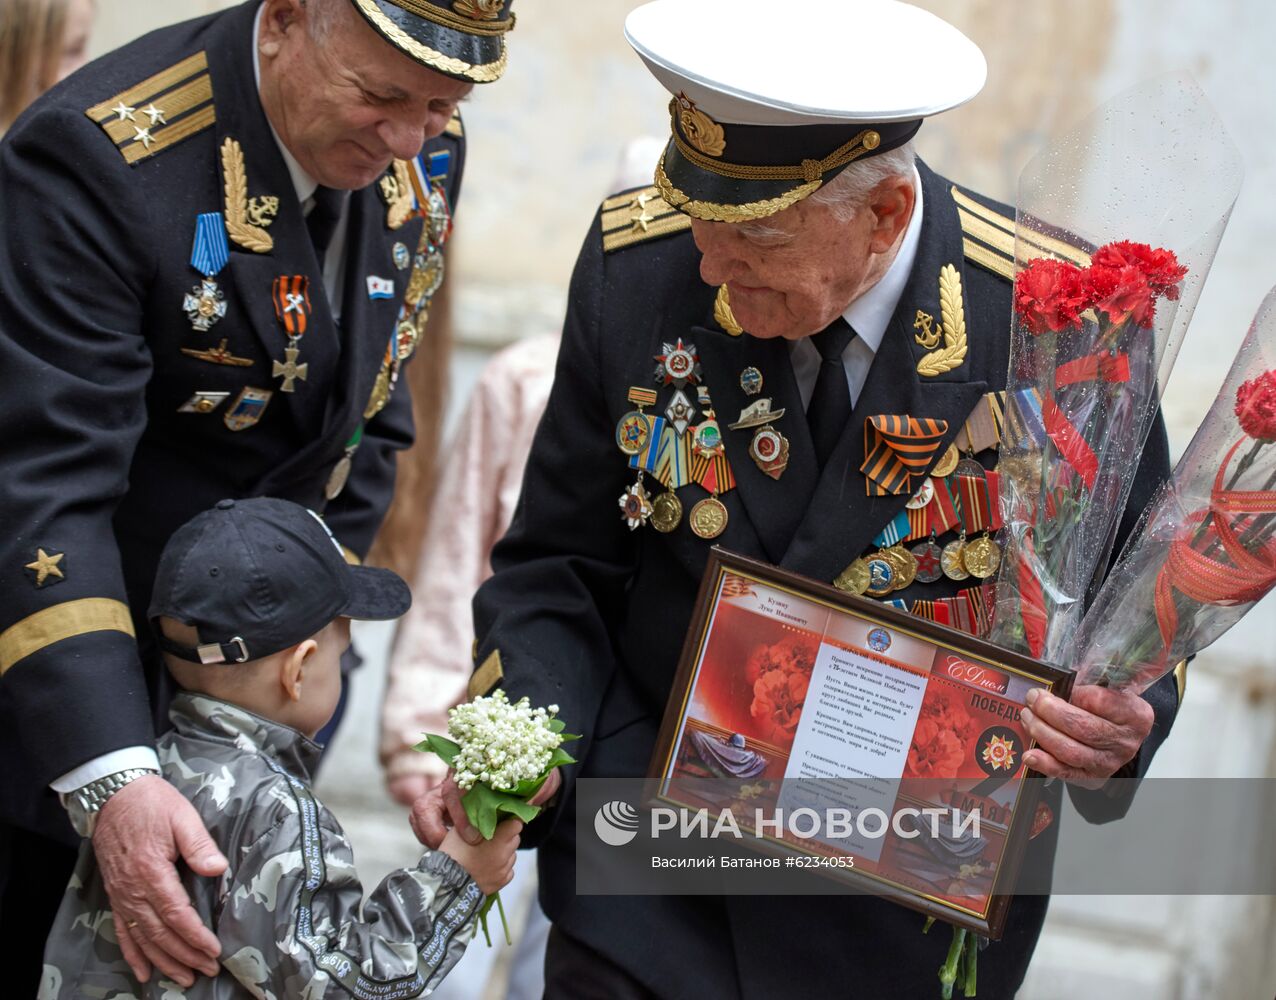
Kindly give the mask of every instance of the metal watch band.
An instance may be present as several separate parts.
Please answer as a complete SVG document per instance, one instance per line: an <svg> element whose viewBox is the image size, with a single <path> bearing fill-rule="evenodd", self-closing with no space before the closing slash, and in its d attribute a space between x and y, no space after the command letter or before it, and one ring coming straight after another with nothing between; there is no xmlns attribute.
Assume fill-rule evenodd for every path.
<svg viewBox="0 0 1276 1000"><path fill-rule="evenodd" d="M72 794L80 796L86 810L90 812L100 811L110 797L134 780L147 775L159 775L159 770L151 768L132 768L110 774L87 784Z"/></svg>

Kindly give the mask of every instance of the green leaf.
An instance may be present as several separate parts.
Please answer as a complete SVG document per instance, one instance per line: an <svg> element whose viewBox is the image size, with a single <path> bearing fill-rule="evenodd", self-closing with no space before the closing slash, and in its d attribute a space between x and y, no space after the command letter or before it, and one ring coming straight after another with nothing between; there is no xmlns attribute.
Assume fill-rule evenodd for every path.
<svg viewBox="0 0 1276 1000"><path fill-rule="evenodd" d="M462 803L470 821L485 839L492 840L501 813L508 813L516 816L528 823L539 814L540 808L527 803L524 799L510 792L498 791L483 783L476 783L462 798Z"/></svg>
<svg viewBox="0 0 1276 1000"><path fill-rule="evenodd" d="M550 730L556 733L561 733L565 728L566 724L562 719L555 717L548 721L547 725Z"/></svg>
<svg viewBox="0 0 1276 1000"><path fill-rule="evenodd" d="M564 743L578 740L583 737L579 734L562 733L560 739L560 743Z"/></svg>
<svg viewBox="0 0 1276 1000"><path fill-rule="evenodd" d="M513 789L509 790L511 794L523 799L529 799L535 795L540 789L549 776L547 772L536 778L520 781Z"/></svg>
<svg viewBox="0 0 1276 1000"><path fill-rule="evenodd" d="M433 752L451 767L456 756L460 754L461 748L458 744L442 736L434 734L427 734L426 739L414 746L414 750L425 752Z"/></svg>
<svg viewBox="0 0 1276 1000"><path fill-rule="evenodd" d="M547 770L551 770L557 767L567 764L575 763L577 761L560 747L554 750L547 766Z"/></svg>
<svg viewBox="0 0 1276 1000"><path fill-rule="evenodd" d="M498 806L498 811L510 813L526 823L530 822L540 814L541 808L530 804L523 800L511 797L500 802Z"/></svg>

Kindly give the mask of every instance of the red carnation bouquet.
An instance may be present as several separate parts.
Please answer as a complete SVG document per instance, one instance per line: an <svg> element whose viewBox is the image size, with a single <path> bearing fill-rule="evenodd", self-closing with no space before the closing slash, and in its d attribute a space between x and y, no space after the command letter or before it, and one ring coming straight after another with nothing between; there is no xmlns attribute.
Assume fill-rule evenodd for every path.
<svg viewBox="0 0 1276 1000"><path fill-rule="evenodd" d="M1079 681L1142 691L1184 659L1204 649L1239 621L1276 585L1276 292L1274 288L1263 302L1219 394L1173 474L1149 506L1137 533L1129 542L1085 618L1077 638Z"/></svg>
<svg viewBox="0 0 1276 1000"><path fill-rule="evenodd" d="M1000 451L1001 559L990 639L997 644L1068 668L1076 663L1076 638L1085 606L1105 574L1145 441L1155 422L1159 401L1240 187L1242 164L1234 145L1200 89L1189 79L1173 76L1149 82L1114 98L1035 157L1021 175L1013 246L1016 266L1010 357ZM954 927L952 943L939 975L945 999L960 985L966 996L976 995L977 936ZM1090 633L1118 648L1160 634L1139 605ZM995 230L963 217L971 243L1009 249ZM1127 579L1127 590L1143 588L1150 601L1155 581ZM1192 609L1179 592L1180 630ZM1106 599L1117 602L1120 584L1110 583ZM1263 412L1264 403L1255 397L1246 412ZM1109 650L1095 651L1098 664Z"/></svg>
<svg viewBox="0 0 1276 1000"><path fill-rule="evenodd" d="M1187 269L1170 250L1119 240L1089 252L1055 243L1054 249L1075 259L1042 256L1032 260L1015 276L1014 305L1016 323L1001 461L1004 552L992 641L1057 663L1080 621L1085 591L1108 553L1160 395L1159 364L1173 338L1168 316L1158 325L1158 305L1178 302Z"/></svg>
<svg viewBox="0 0 1276 1000"><path fill-rule="evenodd" d="M1106 572L1145 442L1155 422L1162 393L1240 186L1240 159L1219 121L1194 83L1167 77L1120 95L1036 157L1021 176L1016 225L1014 311L1000 459L1002 530L997 539L1002 553L990 639L997 644L1058 665L1072 666L1072 645L1086 606ZM1165 138L1182 130L1204 140L1189 147Z"/></svg>

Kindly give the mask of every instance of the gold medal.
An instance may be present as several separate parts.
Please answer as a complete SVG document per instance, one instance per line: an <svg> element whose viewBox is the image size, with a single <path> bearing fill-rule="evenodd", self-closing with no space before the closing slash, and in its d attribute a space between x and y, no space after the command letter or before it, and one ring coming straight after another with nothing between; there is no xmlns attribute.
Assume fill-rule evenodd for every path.
<svg viewBox="0 0 1276 1000"><path fill-rule="evenodd" d="M728 521L728 510L714 495L699 501L692 509L689 519L690 528L697 537L707 540L715 539L724 532Z"/></svg>
<svg viewBox="0 0 1276 1000"><path fill-rule="evenodd" d="M871 577L868 563L862 558L857 558L838 575L833 582L835 587L844 592L862 596L868 589Z"/></svg>
<svg viewBox="0 0 1276 1000"><path fill-rule="evenodd" d="M616 444L625 455L634 456L641 454L647 446L652 434L652 425L651 420L644 411L646 406L654 405L657 397L656 391L640 387L629 387L628 400L638 408L626 413L618 423L616 433Z"/></svg>
<svg viewBox="0 0 1276 1000"><path fill-rule="evenodd" d="M951 474L956 468L960 460L960 454L955 445L950 445L948 449L936 464L931 473L933 476L945 477Z"/></svg>
<svg viewBox="0 0 1276 1000"><path fill-rule="evenodd" d="M651 434L651 426L650 419L640 411L630 411L622 418L617 427L616 436L617 445L624 454L632 456L640 454L646 446Z"/></svg>
<svg viewBox="0 0 1276 1000"><path fill-rule="evenodd" d="M996 573L1001 560L999 545L987 534L986 534L965 545L962 556L964 567L969 573L979 579L987 579Z"/></svg>
<svg viewBox="0 0 1276 1000"><path fill-rule="evenodd" d="M964 564L963 551L966 545L964 534L960 539L950 542L943 549L941 560L942 568L945 576L954 581L966 580L970 575Z"/></svg>
<svg viewBox="0 0 1276 1000"><path fill-rule="evenodd" d="M896 575L893 590L902 590L914 582L917 572L917 561L910 551L897 544L882 551L882 555L891 561L896 570Z"/></svg>
<svg viewBox="0 0 1276 1000"><path fill-rule="evenodd" d="M677 495L670 490L656 497L652 504L652 511L650 522L657 531L663 533L669 533L675 530L681 521L683 513L683 507Z"/></svg>
<svg viewBox="0 0 1276 1000"><path fill-rule="evenodd" d="M897 573L895 563L882 552L878 553L866 560L870 578L866 591L872 597L882 597L892 592L895 588Z"/></svg>

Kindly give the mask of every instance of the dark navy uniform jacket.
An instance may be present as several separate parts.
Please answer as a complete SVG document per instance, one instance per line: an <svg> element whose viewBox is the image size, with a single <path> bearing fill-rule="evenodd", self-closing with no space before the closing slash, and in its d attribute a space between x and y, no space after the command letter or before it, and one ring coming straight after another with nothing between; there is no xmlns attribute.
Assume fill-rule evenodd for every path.
<svg viewBox="0 0 1276 1000"><path fill-rule="evenodd" d="M146 36L90 65L45 95L13 126L0 149L0 434L5 442L0 484L0 757L3 763L2 816L11 823L71 837L48 783L107 751L154 741L149 694L157 669L146 653L146 612L157 555L174 529L221 498L269 495L291 499L322 513L338 541L356 556L366 553L392 496L396 453L413 440L410 399L402 386L365 426L345 491L327 503L325 485L361 425L397 327L424 223L418 215L393 230L380 183L351 194L342 323L334 323L296 190L258 99L253 67L255 2ZM193 329L182 304L201 276L190 263L197 216L278 198L266 253L229 239L229 260L215 278L225 296L226 313L207 333ZM308 365L307 378L286 394L272 371L289 343L272 301L273 282L278 277L308 276L311 311L297 361ZM464 150L460 135L444 134L426 144L425 153L445 152L447 194L455 205ZM232 431L234 405L246 387L274 393L254 424ZM247 188L229 192L222 147L229 137L241 147ZM199 391L229 394L212 412L178 412ZM216 350L224 339L227 352L248 364L214 364L182 352ZM372 298L367 277L384 278L393 290ZM55 570L27 569L43 553Z"/></svg>
<svg viewBox="0 0 1276 1000"><path fill-rule="evenodd" d="M661 998L932 997L951 936L940 928L923 937L921 915L873 897L624 897L576 896L574 778L645 777L711 544L829 582L860 554L910 497L865 495L863 421L875 413L944 419L950 428L938 458L983 394L1005 387L1011 319L1011 259L962 232L953 185L920 164L925 210L916 262L841 442L820 474L785 342L729 336L715 320L715 289L701 282L697 249L684 221L648 191L646 205L633 201L632 214L653 217L630 230L625 199L610 199L596 219L576 265L554 388L537 434L514 524L493 555L494 574L476 596L476 691L500 679L512 697L528 695L534 704L558 704L567 728L587 735L570 751L583 762L567 769L559 805L529 826L523 844L539 844L543 907L560 928L618 963ZM685 519L673 533L627 529L616 498L636 478L616 446L615 425L626 411L628 386L652 386L653 357L680 337L696 346L738 486L721 498L730 515L725 533L711 543L694 536ZM913 335L917 309L939 316L938 277L944 264L961 272L969 350L963 365L932 378L919 375L916 364L926 352ZM1045 897L1015 899L1004 936L980 958L979 996L1009 999L1020 984L1044 919ZM751 432L725 429L751 400L738 384L748 366L761 370L773 408L788 412L775 426L791 441L789 466L777 482L761 472L747 454ZM1169 469L1164 429L1158 420L1137 475L1122 533ZM1141 774L1171 724L1178 702L1172 677L1146 693L1156 712L1156 727L1132 768ZM1115 818L1129 805L1095 793L1077 796L1078 806L1093 820ZM903 599L948 597L961 585L946 580L901 591ZM1032 841L1029 851L1053 853L1058 822ZM698 485L677 490L685 512L708 494ZM974 199L1006 218L1013 234L1013 210ZM1058 816L1060 782L1047 793ZM650 413L663 412L667 389Z"/></svg>

